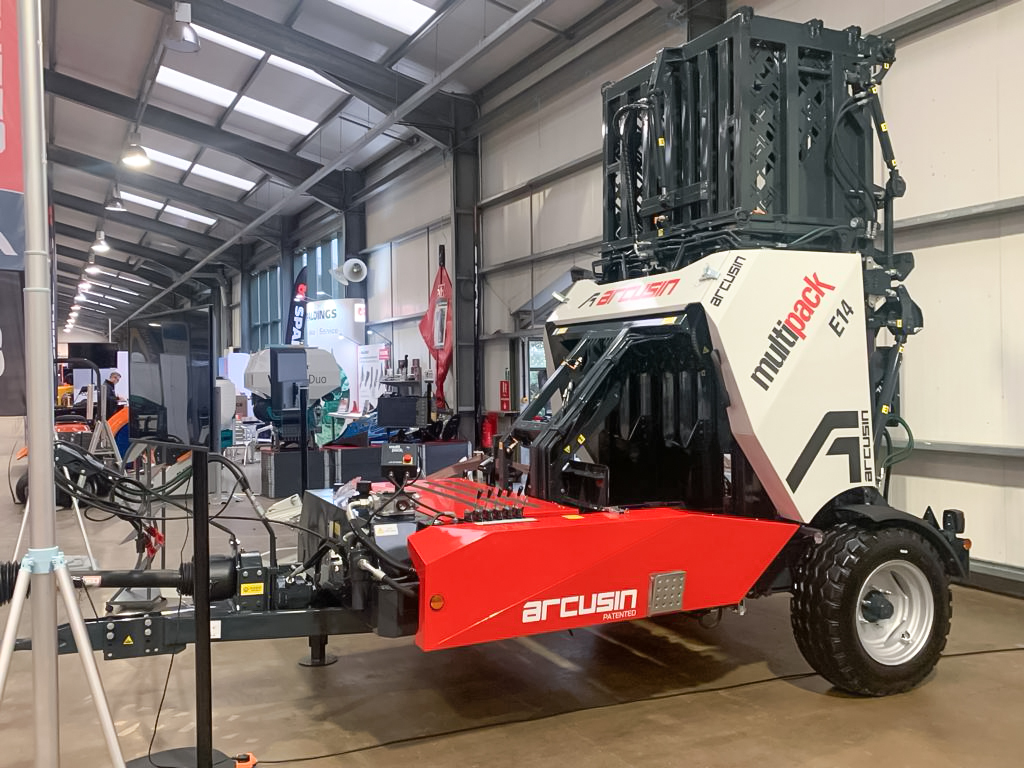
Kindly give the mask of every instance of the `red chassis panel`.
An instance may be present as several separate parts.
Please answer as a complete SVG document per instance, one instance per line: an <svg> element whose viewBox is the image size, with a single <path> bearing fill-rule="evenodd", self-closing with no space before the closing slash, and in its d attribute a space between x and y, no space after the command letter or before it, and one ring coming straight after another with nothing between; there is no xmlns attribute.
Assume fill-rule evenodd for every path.
<svg viewBox="0 0 1024 768"><path fill-rule="evenodd" d="M798 528L796 524L681 511L663 508L580 515L565 507L532 500L524 513L535 521L475 523L431 526L409 537L409 548L421 583L417 644L426 651L648 616L652 575L684 571L683 611L737 604Z"/></svg>

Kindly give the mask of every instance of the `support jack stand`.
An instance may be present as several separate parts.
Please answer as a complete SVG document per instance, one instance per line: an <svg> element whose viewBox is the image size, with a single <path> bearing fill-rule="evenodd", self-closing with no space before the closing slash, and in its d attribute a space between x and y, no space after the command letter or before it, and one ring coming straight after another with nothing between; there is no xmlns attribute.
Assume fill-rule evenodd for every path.
<svg viewBox="0 0 1024 768"><path fill-rule="evenodd" d="M44 549L29 549L23 560L15 583L11 606L0 649L0 700L3 695L17 638L18 627L29 590L32 577L54 576L58 593L61 595L97 713L112 764L116 768L125 768L112 717L108 706L88 632L78 606L73 585L63 554L55 547Z"/></svg>
<svg viewBox="0 0 1024 768"><path fill-rule="evenodd" d="M309 636L310 655L299 660L299 665L305 667L324 667L334 664L338 660L336 656L326 653L326 648L328 637L321 634L321 636Z"/></svg>

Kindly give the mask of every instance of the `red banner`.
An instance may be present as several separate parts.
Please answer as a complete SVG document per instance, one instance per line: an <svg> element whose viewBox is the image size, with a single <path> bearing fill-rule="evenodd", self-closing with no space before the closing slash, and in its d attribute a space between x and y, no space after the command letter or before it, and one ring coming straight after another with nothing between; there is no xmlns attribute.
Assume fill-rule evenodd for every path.
<svg viewBox="0 0 1024 768"><path fill-rule="evenodd" d="M0 97L2 101L2 113L0 117L0 189L24 193L21 123L17 7L17 0L0 0Z"/></svg>
<svg viewBox="0 0 1024 768"><path fill-rule="evenodd" d="M439 408L447 407L443 392L444 383L451 366L453 345L452 284L444 265L443 245L439 260L439 266L432 288L427 312L419 323L419 330L426 344L428 353L436 365L436 403Z"/></svg>

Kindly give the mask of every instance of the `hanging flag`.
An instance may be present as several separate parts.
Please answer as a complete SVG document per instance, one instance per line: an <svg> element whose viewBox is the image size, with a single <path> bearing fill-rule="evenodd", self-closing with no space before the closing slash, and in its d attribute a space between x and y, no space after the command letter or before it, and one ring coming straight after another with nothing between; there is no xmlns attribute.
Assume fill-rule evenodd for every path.
<svg viewBox="0 0 1024 768"><path fill-rule="evenodd" d="M307 287L307 268L303 267L296 278L289 309L288 318L284 332L284 343L290 345L300 345L304 343L304 335L306 315Z"/></svg>
<svg viewBox="0 0 1024 768"><path fill-rule="evenodd" d="M439 249L438 270L431 291L428 309L419 324L419 330L426 344L428 353L435 362L436 378L436 390L435 394L437 407L445 408L444 383L451 366L453 343L452 284L445 267L445 250L443 244Z"/></svg>

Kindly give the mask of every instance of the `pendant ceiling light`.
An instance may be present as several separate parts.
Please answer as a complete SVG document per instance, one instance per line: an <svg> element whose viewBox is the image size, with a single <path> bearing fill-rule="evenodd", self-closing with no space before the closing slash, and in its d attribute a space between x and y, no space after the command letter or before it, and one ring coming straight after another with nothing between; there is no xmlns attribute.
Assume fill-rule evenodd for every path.
<svg viewBox="0 0 1024 768"><path fill-rule="evenodd" d="M191 53L199 52L200 46L200 41L198 33L191 23L191 3L175 2L173 16L164 29L163 43L167 48L178 52Z"/></svg>

